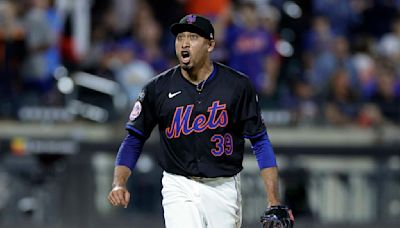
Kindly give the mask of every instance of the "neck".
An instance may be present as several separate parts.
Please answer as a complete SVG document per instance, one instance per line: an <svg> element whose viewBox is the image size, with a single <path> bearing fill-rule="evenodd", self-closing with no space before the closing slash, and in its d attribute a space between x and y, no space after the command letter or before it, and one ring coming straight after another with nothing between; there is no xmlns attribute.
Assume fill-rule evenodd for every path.
<svg viewBox="0 0 400 228"><path fill-rule="evenodd" d="M194 67L188 71L181 68L182 75L188 80L194 84L197 85L208 78L212 72L214 68L212 61L206 61L203 65L198 67Z"/></svg>

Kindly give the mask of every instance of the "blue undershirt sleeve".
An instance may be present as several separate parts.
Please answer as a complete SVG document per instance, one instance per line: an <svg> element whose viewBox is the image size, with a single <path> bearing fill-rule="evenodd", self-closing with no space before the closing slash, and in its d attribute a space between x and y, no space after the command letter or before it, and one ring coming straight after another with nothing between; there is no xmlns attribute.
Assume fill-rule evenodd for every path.
<svg viewBox="0 0 400 228"><path fill-rule="evenodd" d="M115 166L126 166L132 170L134 169L141 153L143 148L144 142L144 140L141 140L133 135L129 134L128 134L121 144L118 152L116 157Z"/></svg>
<svg viewBox="0 0 400 228"><path fill-rule="evenodd" d="M266 132L264 132L264 134L259 135L255 138L250 138L251 143L252 145L253 153L255 154L260 170L265 168L276 167L277 165L275 156L272 145L270 141Z"/></svg>

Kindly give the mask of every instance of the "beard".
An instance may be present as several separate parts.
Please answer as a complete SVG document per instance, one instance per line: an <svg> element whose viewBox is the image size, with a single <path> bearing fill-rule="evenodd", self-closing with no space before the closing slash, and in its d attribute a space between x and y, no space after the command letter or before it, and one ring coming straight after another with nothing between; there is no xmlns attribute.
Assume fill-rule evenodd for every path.
<svg viewBox="0 0 400 228"><path fill-rule="evenodd" d="M181 68L186 71L189 72L192 70L192 66L188 64L181 64Z"/></svg>

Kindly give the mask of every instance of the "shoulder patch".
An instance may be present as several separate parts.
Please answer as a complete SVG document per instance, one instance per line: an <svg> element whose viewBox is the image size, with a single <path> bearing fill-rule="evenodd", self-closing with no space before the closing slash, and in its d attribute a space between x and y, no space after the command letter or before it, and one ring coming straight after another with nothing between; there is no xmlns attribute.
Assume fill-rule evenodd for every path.
<svg viewBox="0 0 400 228"><path fill-rule="evenodd" d="M141 105L140 101L136 101L130 114L129 118L132 122L133 121L140 115L142 109L142 105Z"/></svg>

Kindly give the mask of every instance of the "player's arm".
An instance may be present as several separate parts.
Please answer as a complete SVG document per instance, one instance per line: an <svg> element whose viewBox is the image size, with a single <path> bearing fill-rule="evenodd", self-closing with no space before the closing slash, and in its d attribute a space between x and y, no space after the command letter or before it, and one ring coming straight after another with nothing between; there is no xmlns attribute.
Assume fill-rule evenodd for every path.
<svg viewBox="0 0 400 228"><path fill-rule="evenodd" d="M126 186L128 179L131 174L131 170L133 170L142 151L144 140L140 139L132 134L128 134L122 143L117 154L115 163L114 176L112 187L112 189L108 195L108 199L111 204L115 206L123 206L126 208L129 202L130 198L130 194Z"/></svg>
<svg viewBox="0 0 400 228"><path fill-rule="evenodd" d="M268 201L268 206L273 206L281 204L279 197L278 178L278 173L276 160L273 149L266 132L254 138L250 138L252 145L253 151L256 157L259 167L261 171L261 176L264 183L265 189L267 193L268 198L267 203Z"/></svg>
<svg viewBox="0 0 400 228"><path fill-rule="evenodd" d="M130 198L130 194L128 190L127 191L126 183L131 173L131 171L128 167L124 166L116 166L114 170L114 178L112 186L113 186L108 196L108 199L111 204L115 206L123 206L126 208L129 202Z"/></svg>
<svg viewBox="0 0 400 228"><path fill-rule="evenodd" d="M268 167L270 168L265 168L261 170L261 176L263 180L266 192L268 193L268 206L271 206L280 205L281 203L279 199L278 179L278 172L277 167Z"/></svg>

